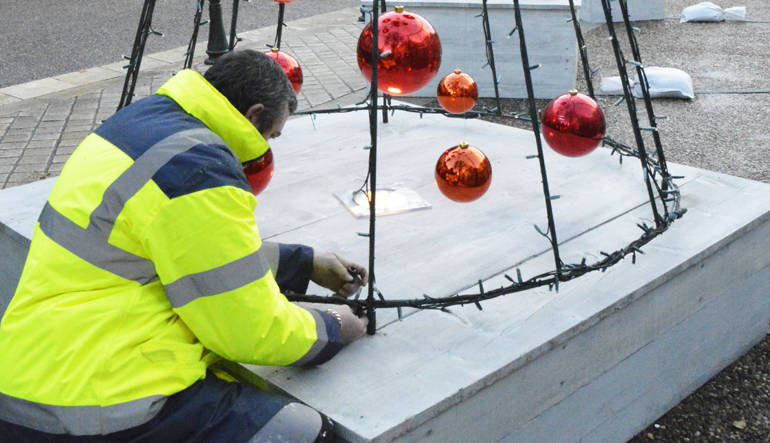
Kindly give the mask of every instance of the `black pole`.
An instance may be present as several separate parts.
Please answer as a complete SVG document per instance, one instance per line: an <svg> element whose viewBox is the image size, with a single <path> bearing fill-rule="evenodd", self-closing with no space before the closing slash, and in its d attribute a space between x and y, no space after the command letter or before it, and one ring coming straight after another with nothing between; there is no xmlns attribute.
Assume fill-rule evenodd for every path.
<svg viewBox="0 0 770 443"><path fill-rule="evenodd" d="M238 39L236 35L236 31L238 15L239 4L239 0L233 0L230 33L230 40L228 50L232 52L234 48Z"/></svg>
<svg viewBox="0 0 770 443"><path fill-rule="evenodd" d="M151 22L156 0L145 0L140 17L129 63L120 100L117 109L118 110L130 104L134 95L135 88L147 38L151 32Z"/></svg>
<svg viewBox="0 0 770 443"><path fill-rule="evenodd" d="M656 225L661 226L662 220L658 212L656 201L650 181L649 164L645 147L638 120L634 98L630 89L628 74L625 66L626 62L624 58L615 32L609 0L601 0L609 33L613 48L617 66L624 93L624 98L627 104L629 114L637 146L638 155L643 169L644 179Z"/></svg>
<svg viewBox="0 0 770 443"><path fill-rule="evenodd" d="M199 29L201 25L202 14L205 4L205 0L198 0L197 5L196 13L194 17L194 23L193 32L190 40L188 44L188 48L186 54L186 58L184 64L184 69L189 69L192 67Z"/></svg>
<svg viewBox="0 0 770 443"><path fill-rule="evenodd" d="M216 59L228 52L228 46L222 16L221 0L210 0L209 5L209 35L207 49L206 53L210 56L203 63L210 65L214 64Z"/></svg>
<svg viewBox="0 0 770 443"><path fill-rule="evenodd" d="M536 142L541 173L542 183L548 220L548 229L555 262L555 270L556 272L555 279L558 285L561 275L561 262L559 254L557 236L550 195L541 138L540 136L539 121L534 94L531 74L531 70L536 69L538 66L530 66L528 56L519 4L519 0L514 0L515 17L520 43L520 48L523 71L527 89L530 117Z"/></svg>
<svg viewBox="0 0 770 443"><path fill-rule="evenodd" d="M494 56L493 43L488 13L487 0L483 0L482 5L482 22L485 39L487 62L491 69L493 80L494 89L497 111L498 115L502 113L502 111L498 83L499 83L496 71L496 68Z"/></svg>
<svg viewBox="0 0 770 443"><path fill-rule="evenodd" d="M587 46L584 40L578 18L576 12L573 0L569 0L571 19L574 28L582 65L583 71L587 86L589 96L593 99L595 99L594 90L592 82L592 78L588 59Z"/></svg>
<svg viewBox="0 0 770 443"><path fill-rule="evenodd" d="M367 306L366 312L368 319L367 333L373 335L376 331L376 318L374 292L375 294L375 279L374 275L375 263L375 235L376 213L376 185L377 137L378 85L378 64L380 56L378 45L378 33L379 7L376 0L373 2L372 21L372 46L371 59L372 69L369 110L370 136L371 143L369 157L370 208L369 231L369 269L367 298L366 302Z"/></svg>
<svg viewBox="0 0 770 443"><path fill-rule="evenodd" d="M634 33L634 29L630 22L626 0L621 0L619 3L634 59L638 63L636 69L644 99L645 105L650 126L653 130L653 138L658 158L659 165L664 176L669 176L667 166L659 133L657 130L657 124L649 91L649 84L642 63L641 55L636 37ZM664 179L663 184L664 189L667 189L668 184Z"/></svg>
<svg viewBox="0 0 770 443"><path fill-rule="evenodd" d="M388 107L391 102L391 97L388 93L383 93L382 119L383 123L388 123ZM380 5L382 14L387 11L386 6L386 0L381 0Z"/></svg>
<svg viewBox="0 0 770 443"><path fill-rule="evenodd" d="M278 22L277 23L276 35L273 47L274 48L280 49L281 42L282 36L282 29L285 25L284 21L285 5L283 2L279 6Z"/></svg>

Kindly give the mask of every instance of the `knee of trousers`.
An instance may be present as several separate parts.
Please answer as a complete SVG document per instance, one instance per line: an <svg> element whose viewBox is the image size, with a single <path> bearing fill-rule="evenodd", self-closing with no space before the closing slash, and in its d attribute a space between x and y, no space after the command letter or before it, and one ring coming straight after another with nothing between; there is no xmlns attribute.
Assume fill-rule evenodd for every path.
<svg viewBox="0 0 770 443"><path fill-rule="evenodd" d="M312 408L297 402L292 402L281 408L248 442L312 442L325 437L330 430L330 420Z"/></svg>

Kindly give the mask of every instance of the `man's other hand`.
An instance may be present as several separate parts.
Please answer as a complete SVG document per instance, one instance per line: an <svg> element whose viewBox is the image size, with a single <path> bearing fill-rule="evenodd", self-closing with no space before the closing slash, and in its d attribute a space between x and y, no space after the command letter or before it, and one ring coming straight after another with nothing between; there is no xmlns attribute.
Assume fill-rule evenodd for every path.
<svg viewBox="0 0 770 443"><path fill-rule="evenodd" d="M348 261L340 257L333 253L315 253L313 259L313 269L311 280L317 284L333 291L338 295L347 298L357 291L362 285L365 286L367 282L368 276L367 270L359 265Z"/></svg>
<svg viewBox="0 0 770 443"><path fill-rule="evenodd" d="M327 309L326 312L337 318L340 324L341 338L344 345L348 344L363 336L366 330L368 323L368 319L366 316L360 317L356 316L348 305L339 305Z"/></svg>

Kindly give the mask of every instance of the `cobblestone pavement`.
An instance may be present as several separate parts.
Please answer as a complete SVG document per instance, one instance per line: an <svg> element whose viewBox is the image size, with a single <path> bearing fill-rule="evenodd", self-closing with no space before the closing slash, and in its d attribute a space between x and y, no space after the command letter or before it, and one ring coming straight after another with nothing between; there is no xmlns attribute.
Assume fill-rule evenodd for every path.
<svg viewBox="0 0 770 443"><path fill-rule="evenodd" d="M84 137L115 112L122 90L124 79L123 62L0 89L0 189L32 182L44 177L58 175L69 156ZM367 84L357 67L355 59L355 45L363 25L357 19L359 15L357 8L351 8L289 22L283 34L282 49L296 57L303 69L304 83L298 98L298 109L307 109L330 103L365 89ZM177 70L181 69L186 47L145 56L136 89L135 100L153 93ZM262 50L275 39L273 26L238 34L244 39L236 48ZM202 72L207 68L202 63L206 43L202 41L198 44L195 68Z"/></svg>

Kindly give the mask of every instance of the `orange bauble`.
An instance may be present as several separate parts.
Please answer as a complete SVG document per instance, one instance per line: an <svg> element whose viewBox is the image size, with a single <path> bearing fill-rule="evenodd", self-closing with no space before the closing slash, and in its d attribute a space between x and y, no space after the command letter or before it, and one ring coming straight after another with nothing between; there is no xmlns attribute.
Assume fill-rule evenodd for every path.
<svg viewBox="0 0 770 443"><path fill-rule="evenodd" d="M463 72L459 69L455 69L454 72L447 75L439 82L437 89L437 98L440 105L450 113L459 114L465 113L474 106L478 97L478 89L476 83L471 76Z"/></svg>
<svg viewBox="0 0 770 443"><path fill-rule="evenodd" d="M435 30L429 22L419 15L404 10L398 5L395 10L381 15L378 21L378 54L388 54L381 57L378 63L378 90L393 95L404 95L418 90L427 84L436 74L440 66L442 50L439 38ZM371 82L372 74L372 67L371 63L373 42L372 23L368 23L359 37L357 48L357 59L360 70L367 80Z"/></svg>
<svg viewBox="0 0 770 443"><path fill-rule="evenodd" d="M243 169L254 195L257 195L265 189L269 183L274 173L274 167L273 156L271 150L268 150L264 155L243 165Z"/></svg>
<svg viewBox="0 0 770 443"><path fill-rule="evenodd" d="M469 202L477 199L483 195L490 186L492 172L490 162L484 153L477 148L464 142L446 150L439 158L435 168L435 179L439 189L449 199L459 202Z"/></svg>
<svg viewBox="0 0 770 443"><path fill-rule="evenodd" d="M271 51L266 53L266 55L278 63L286 74L290 81L295 94L298 94L303 84L303 76L301 67L295 58L277 48L273 48Z"/></svg>

